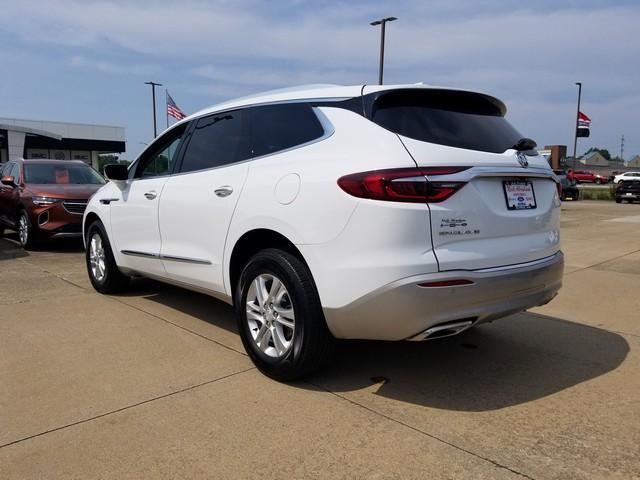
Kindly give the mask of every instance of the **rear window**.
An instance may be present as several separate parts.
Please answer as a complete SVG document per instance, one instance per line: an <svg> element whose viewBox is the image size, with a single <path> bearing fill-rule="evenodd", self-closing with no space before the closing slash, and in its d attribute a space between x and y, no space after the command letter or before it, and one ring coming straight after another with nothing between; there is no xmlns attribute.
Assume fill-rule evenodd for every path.
<svg viewBox="0 0 640 480"><path fill-rule="evenodd" d="M386 129L398 134L421 141L466 149L496 153L501 153L512 147L523 137L504 117L502 106L490 97L478 93L441 90L399 90L385 93L375 99L370 110L370 117L372 121Z"/></svg>
<svg viewBox="0 0 640 480"><path fill-rule="evenodd" d="M24 164L25 183L38 184L105 184L104 179L94 170L88 166L79 164L78 165L64 164L57 165L52 163L48 164Z"/></svg>

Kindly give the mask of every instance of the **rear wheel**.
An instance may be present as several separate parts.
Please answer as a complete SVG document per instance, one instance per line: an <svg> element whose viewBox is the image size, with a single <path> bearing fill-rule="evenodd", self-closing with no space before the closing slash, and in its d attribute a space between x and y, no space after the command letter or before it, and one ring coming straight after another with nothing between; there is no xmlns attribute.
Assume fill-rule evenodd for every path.
<svg viewBox="0 0 640 480"><path fill-rule="evenodd" d="M87 269L91 283L95 289L101 293L106 294L116 293L125 289L129 284L130 278L122 273L117 266L113 254L109 241L101 221L95 221L88 229L85 253Z"/></svg>
<svg viewBox="0 0 640 480"><path fill-rule="evenodd" d="M622 199L620 197L616 197L615 199L616 203L622 203Z"/></svg>
<svg viewBox="0 0 640 480"><path fill-rule="evenodd" d="M333 338L326 325L319 298L310 272L305 264L292 254L278 249L267 249L256 254L245 265L236 288L235 305L239 330L245 349L256 366L266 375L277 380L288 381L304 377L319 369L330 357L334 342Z"/></svg>

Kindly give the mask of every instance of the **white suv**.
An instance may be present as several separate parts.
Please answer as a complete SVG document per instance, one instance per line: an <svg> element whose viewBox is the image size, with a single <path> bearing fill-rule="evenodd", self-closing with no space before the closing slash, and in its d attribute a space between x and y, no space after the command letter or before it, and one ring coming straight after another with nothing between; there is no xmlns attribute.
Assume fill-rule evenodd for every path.
<svg viewBox="0 0 640 480"><path fill-rule="evenodd" d="M504 103L486 94L423 86L322 86L282 90L227 102L192 115L161 134L128 169L116 165L105 168L110 182L94 195L86 210L83 227L88 271L93 287L106 294L122 290L132 276L149 277L212 295L235 306L241 338L250 357L265 374L280 380L299 378L318 368L330 355L334 339L422 340L455 334L469 327L549 302L560 289L564 262L560 249L558 185L546 160L535 151L535 142L522 137L506 120Z"/></svg>

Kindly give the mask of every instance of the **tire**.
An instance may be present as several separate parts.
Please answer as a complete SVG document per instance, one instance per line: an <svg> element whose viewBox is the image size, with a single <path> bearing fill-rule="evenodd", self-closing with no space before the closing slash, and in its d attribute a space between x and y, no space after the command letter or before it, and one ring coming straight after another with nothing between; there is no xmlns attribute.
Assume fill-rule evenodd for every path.
<svg viewBox="0 0 640 480"><path fill-rule="evenodd" d="M599 185L603 182L599 179L596 179L595 182L595 184Z"/></svg>
<svg viewBox="0 0 640 480"><path fill-rule="evenodd" d="M95 221L90 226L87 232L87 242L85 250L85 256L88 275L93 286L98 292L105 294L110 294L119 292L125 290L128 286L131 278L123 274L119 269L115 261L108 237L103 225L100 221Z"/></svg>
<svg viewBox="0 0 640 480"><path fill-rule="evenodd" d="M327 327L314 281L308 267L299 259L290 253L277 249L266 249L254 255L245 265L235 290L234 302L241 340L249 356L258 369L269 377L279 381L289 381L305 377L321 368L331 357L335 341Z"/></svg>
<svg viewBox="0 0 640 480"><path fill-rule="evenodd" d="M21 210L18 219L18 225L17 225L19 244L26 250L32 250L36 248L38 243L34 229L30 220L29 216L25 210Z"/></svg>
<svg viewBox="0 0 640 480"><path fill-rule="evenodd" d="M615 202L619 204L622 203L622 199L620 197L616 197L615 200Z"/></svg>

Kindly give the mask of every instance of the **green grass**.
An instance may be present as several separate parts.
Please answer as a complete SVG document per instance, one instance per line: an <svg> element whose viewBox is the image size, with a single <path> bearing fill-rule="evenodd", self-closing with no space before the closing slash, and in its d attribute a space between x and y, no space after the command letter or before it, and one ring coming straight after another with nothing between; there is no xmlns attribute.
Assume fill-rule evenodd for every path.
<svg viewBox="0 0 640 480"><path fill-rule="evenodd" d="M611 201L615 200L615 185L610 185L606 186L589 188L580 188L582 200L607 200Z"/></svg>

